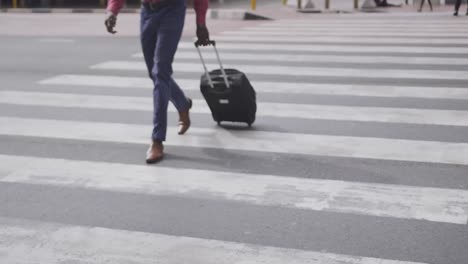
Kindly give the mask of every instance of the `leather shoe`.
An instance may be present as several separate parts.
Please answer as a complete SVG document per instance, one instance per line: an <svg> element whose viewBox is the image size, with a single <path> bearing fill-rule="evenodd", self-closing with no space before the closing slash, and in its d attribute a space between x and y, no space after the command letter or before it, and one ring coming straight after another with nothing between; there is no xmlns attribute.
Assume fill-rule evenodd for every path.
<svg viewBox="0 0 468 264"><path fill-rule="evenodd" d="M161 160L162 160L163 156L164 156L163 153L164 147L162 142L160 141L156 141L154 140L150 146L147 152L146 159L146 163L149 164L155 163Z"/></svg>
<svg viewBox="0 0 468 264"><path fill-rule="evenodd" d="M192 105L192 101L189 97L188 100L189 106L188 110L180 112L179 113L179 121L178 134L181 135L185 134L185 133L189 128L191 124L189 113L190 108L191 110Z"/></svg>

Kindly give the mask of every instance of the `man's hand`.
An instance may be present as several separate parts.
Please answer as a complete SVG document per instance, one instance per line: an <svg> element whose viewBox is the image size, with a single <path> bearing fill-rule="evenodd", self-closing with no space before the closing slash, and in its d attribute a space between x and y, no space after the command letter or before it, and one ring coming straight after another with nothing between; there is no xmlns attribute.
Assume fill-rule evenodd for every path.
<svg viewBox="0 0 468 264"><path fill-rule="evenodd" d="M198 38L197 43L200 45L205 46L209 45L209 41L210 41L209 37L209 33L207 27L204 25L197 25L197 32L196 30L197 38Z"/></svg>
<svg viewBox="0 0 468 264"><path fill-rule="evenodd" d="M109 13L105 21L105 25L109 33L114 34L118 32L114 30L114 28L116 25L117 18L115 14Z"/></svg>

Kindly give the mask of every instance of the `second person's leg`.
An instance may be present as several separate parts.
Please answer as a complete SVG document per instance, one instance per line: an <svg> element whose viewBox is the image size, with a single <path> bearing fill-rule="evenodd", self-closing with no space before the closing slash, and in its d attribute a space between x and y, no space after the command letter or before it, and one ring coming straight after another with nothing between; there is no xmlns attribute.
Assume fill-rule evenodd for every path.
<svg viewBox="0 0 468 264"><path fill-rule="evenodd" d="M418 12L421 12L423 7L424 3L425 0L421 0L420 6L419 7Z"/></svg>
<svg viewBox="0 0 468 264"><path fill-rule="evenodd" d="M454 15L457 16L458 14L459 9L461 4L461 0L456 0L455 4L455 8Z"/></svg>

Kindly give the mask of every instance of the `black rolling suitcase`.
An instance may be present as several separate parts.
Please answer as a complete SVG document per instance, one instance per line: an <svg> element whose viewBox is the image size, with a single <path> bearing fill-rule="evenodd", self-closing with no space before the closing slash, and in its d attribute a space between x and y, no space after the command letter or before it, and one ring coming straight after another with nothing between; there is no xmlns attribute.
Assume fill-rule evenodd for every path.
<svg viewBox="0 0 468 264"><path fill-rule="evenodd" d="M205 72L201 77L200 89L211 111L214 120L220 125L222 121L239 122L247 123L250 127L255 121L257 107L256 104L256 93L245 74L235 69L224 69L217 50L215 41L210 42L214 48L220 68L209 72L208 71L198 44L195 44L201 59Z"/></svg>

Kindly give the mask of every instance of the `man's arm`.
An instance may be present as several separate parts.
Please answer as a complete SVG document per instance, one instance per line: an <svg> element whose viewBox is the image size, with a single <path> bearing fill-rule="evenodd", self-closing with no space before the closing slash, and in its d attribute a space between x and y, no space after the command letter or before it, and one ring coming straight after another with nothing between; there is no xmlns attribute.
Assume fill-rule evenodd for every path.
<svg viewBox="0 0 468 264"><path fill-rule="evenodd" d="M197 33L198 43L202 45L208 45L209 43L209 34L208 30L206 26L206 15L208 7L208 4L209 0L194 0L194 7L196 14Z"/></svg>
<svg viewBox="0 0 468 264"><path fill-rule="evenodd" d="M209 0L194 0L194 7L196 14L196 21L197 25L205 26L206 22L206 15L208 7L209 3L208 5Z"/></svg>
<svg viewBox="0 0 468 264"><path fill-rule="evenodd" d="M118 33L113 29L116 25L117 17L117 15L123 6L125 1L126 0L110 0L108 1L107 10L106 8L107 13L106 17L105 24L106 27L108 32L113 34Z"/></svg>
<svg viewBox="0 0 468 264"><path fill-rule="evenodd" d="M107 8L106 10L116 16L120 11L122 8L124 4L125 0L108 0Z"/></svg>

